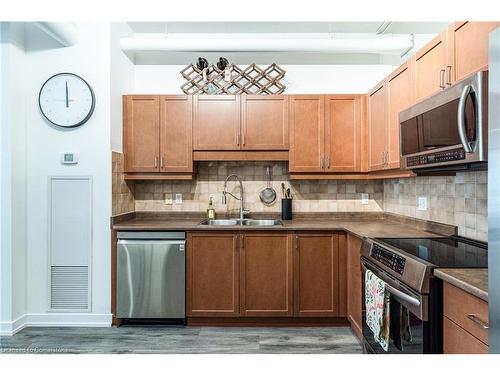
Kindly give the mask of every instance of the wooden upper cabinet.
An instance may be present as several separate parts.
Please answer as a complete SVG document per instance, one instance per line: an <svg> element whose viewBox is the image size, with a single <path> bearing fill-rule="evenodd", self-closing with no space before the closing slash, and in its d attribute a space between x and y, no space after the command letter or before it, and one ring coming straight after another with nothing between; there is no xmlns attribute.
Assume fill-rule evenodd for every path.
<svg viewBox="0 0 500 375"><path fill-rule="evenodd" d="M193 150L239 150L241 141L240 136L240 95L194 95L193 112L194 121L193 126Z"/></svg>
<svg viewBox="0 0 500 375"><path fill-rule="evenodd" d="M336 234L305 234L296 234L294 244L295 249L294 260L294 310L295 316L340 316L339 287L339 236Z"/></svg>
<svg viewBox="0 0 500 375"><path fill-rule="evenodd" d="M434 38L415 54L414 58L415 72L415 99L418 101L427 97L445 88L446 84L447 56L447 33L445 30Z"/></svg>
<svg viewBox="0 0 500 375"><path fill-rule="evenodd" d="M291 241L290 236L286 233L248 233L242 234L242 241L240 261L240 312L242 316L293 316L293 296L292 273L293 267Z"/></svg>
<svg viewBox="0 0 500 375"><path fill-rule="evenodd" d="M361 170L361 97L354 95L331 95L325 97L325 170L329 172L357 172Z"/></svg>
<svg viewBox="0 0 500 375"><path fill-rule="evenodd" d="M447 79L448 84L458 81L477 71L487 68L488 62L488 49L489 33L500 26L500 22L456 22L450 25L449 38L452 46L450 50L452 54L452 58L449 66L453 66L453 71L447 73L452 76Z"/></svg>
<svg viewBox="0 0 500 375"><path fill-rule="evenodd" d="M241 95L241 115L242 119L241 126L242 139L241 137L242 149L251 150L288 150L289 146L288 117L288 113L289 97L284 95Z"/></svg>
<svg viewBox="0 0 500 375"><path fill-rule="evenodd" d="M290 99L290 172L323 172L324 142L325 137L324 124L324 105L325 101L323 95L292 95Z"/></svg>
<svg viewBox="0 0 500 375"><path fill-rule="evenodd" d="M387 140L388 120L387 107L387 86L385 80L383 83L377 86L370 93L368 97L368 167L369 171L381 170L385 168L385 156Z"/></svg>
<svg viewBox="0 0 500 375"><path fill-rule="evenodd" d="M186 275L187 316L239 316L239 253L238 234L230 232L200 233L189 233L187 240Z"/></svg>
<svg viewBox="0 0 500 375"><path fill-rule="evenodd" d="M399 113L413 104L413 79L412 75L411 62L406 62L390 75L387 81L388 99L388 108L389 120L387 132L387 168L400 168L400 132Z"/></svg>
<svg viewBox="0 0 500 375"><path fill-rule="evenodd" d="M192 172L193 168L192 151L192 96L180 95L160 96L160 172Z"/></svg>
<svg viewBox="0 0 500 375"><path fill-rule="evenodd" d="M125 161L125 172L159 172L159 166L159 97L154 95L131 95L123 97L123 150Z"/></svg>

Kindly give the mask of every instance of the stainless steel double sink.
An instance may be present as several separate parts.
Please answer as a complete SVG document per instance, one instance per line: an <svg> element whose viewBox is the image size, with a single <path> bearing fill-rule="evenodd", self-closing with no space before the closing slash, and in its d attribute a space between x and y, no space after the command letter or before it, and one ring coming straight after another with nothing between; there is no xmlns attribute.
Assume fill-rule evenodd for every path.
<svg viewBox="0 0 500 375"><path fill-rule="evenodd" d="M268 219L217 219L213 220L205 220L200 223L201 225L212 226L239 226L237 225L244 226L276 226L283 225L280 220Z"/></svg>

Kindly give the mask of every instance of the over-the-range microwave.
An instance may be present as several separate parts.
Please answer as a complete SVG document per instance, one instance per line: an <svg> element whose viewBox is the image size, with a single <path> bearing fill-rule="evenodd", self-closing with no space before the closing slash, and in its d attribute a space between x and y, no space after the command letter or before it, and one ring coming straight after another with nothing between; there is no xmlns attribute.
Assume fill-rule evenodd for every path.
<svg viewBox="0 0 500 375"><path fill-rule="evenodd" d="M401 169L413 169L416 173L477 168L484 169L487 163L488 128L487 124L488 88L488 71L481 71L426 99L399 113L400 133Z"/></svg>

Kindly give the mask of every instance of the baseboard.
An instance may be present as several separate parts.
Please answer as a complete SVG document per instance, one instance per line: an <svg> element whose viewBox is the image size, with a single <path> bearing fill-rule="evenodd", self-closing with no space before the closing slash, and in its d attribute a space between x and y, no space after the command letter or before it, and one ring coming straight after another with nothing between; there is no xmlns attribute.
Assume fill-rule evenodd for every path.
<svg viewBox="0 0 500 375"><path fill-rule="evenodd" d="M44 313L40 314L26 314L11 322L0 322L0 335L5 336L10 336L27 327L110 327L112 322L112 314L73 313Z"/></svg>

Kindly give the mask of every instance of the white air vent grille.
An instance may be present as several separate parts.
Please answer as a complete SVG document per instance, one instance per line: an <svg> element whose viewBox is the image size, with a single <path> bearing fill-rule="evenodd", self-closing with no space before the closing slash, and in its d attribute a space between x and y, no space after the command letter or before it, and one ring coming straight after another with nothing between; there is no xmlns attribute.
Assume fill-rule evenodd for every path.
<svg viewBox="0 0 500 375"><path fill-rule="evenodd" d="M88 310L89 306L89 270L88 266L51 266L51 283L50 287L51 293L51 309L58 310Z"/></svg>

